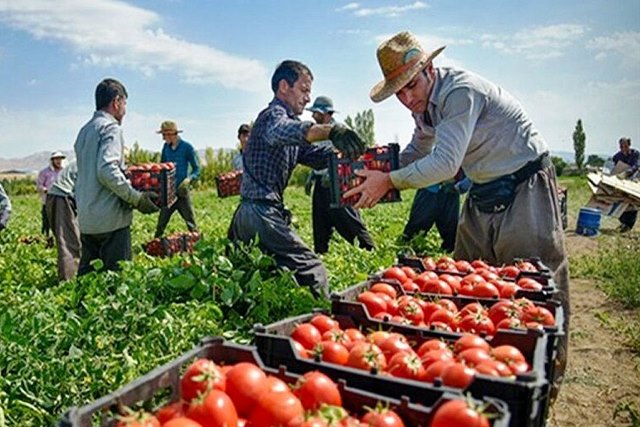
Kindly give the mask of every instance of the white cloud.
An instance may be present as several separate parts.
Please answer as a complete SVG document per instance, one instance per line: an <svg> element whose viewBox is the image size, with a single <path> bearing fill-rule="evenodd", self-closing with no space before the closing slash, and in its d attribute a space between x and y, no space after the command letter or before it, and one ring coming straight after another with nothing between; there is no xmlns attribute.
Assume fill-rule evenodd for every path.
<svg viewBox="0 0 640 427"><path fill-rule="evenodd" d="M395 5L372 8L361 7L361 4L353 2L339 8L335 10L339 12L344 11L352 11L355 16L362 17L381 15L391 17L396 17L404 14L410 11L428 8L427 4L421 1L415 1L414 3L405 5Z"/></svg>
<svg viewBox="0 0 640 427"><path fill-rule="evenodd" d="M567 48L587 32L588 28L582 25L572 24L558 24L556 25L533 27L522 30L510 35L502 35L486 34L482 35L480 39L484 47L490 47L507 54L521 55L530 60L541 60L555 58L562 56Z"/></svg>
<svg viewBox="0 0 640 427"><path fill-rule="evenodd" d="M587 48L596 51L595 59L600 61L609 59L612 56L621 57L623 65L629 67L638 67L640 64L640 32L629 31L627 32L618 32L611 35L598 37L594 38L587 43Z"/></svg>
<svg viewBox="0 0 640 427"><path fill-rule="evenodd" d="M4 22L14 28L28 32L38 39L59 41L70 46L81 55L81 64L104 67L120 66L141 71L147 75L152 75L157 72L175 71L188 83L218 83L227 87L258 91L266 78L267 70L259 61L240 57L209 46L189 42L167 33L159 26L163 19L157 13L116 0L93 0L89 2L82 0L22 0L18 1L0 0L0 22Z"/></svg>

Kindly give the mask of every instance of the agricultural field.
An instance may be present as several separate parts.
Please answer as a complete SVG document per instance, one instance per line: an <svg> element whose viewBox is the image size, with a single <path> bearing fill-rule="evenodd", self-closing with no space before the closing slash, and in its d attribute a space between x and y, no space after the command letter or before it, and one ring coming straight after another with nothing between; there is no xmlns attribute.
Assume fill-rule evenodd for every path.
<svg viewBox="0 0 640 427"><path fill-rule="evenodd" d="M203 237L193 254L160 259L143 254L142 244L152 239L157 216L135 215L133 227L134 261L123 266L122 272L93 274L60 285L56 281L56 252L39 239L28 244L19 242L22 236L37 236L40 228L39 202L36 195L13 196L14 213L8 228L0 234L0 426L29 426L53 425L70 405L83 405L116 389L192 348L202 337L219 335L238 342L250 342L253 324L266 323L329 305L326 301L315 300L306 289L297 288L290 273L274 270L273 261L253 247L231 249L225 237L238 197L219 199L211 188L194 192L196 215ZM637 230L621 235L616 232L617 221L603 218L602 233L594 239L573 234L578 210L589 199L588 188L580 177L561 179L561 183L569 189L569 227L567 237L571 271L572 315L569 367L561 395L550 412L550 426L640 426L640 358L640 234ZM435 231L404 246L397 239L403 228L414 192L404 192L402 203L383 204L362 213L378 247L373 253L357 249L335 237L325 258L333 290L340 290L365 279L368 274L392 265L400 251L439 255L439 242ZM294 225L304 240L311 244L311 201L300 187L291 187L286 194L287 205L294 212ZM173 217L166 234L185 228L178 214Z"/></svg>

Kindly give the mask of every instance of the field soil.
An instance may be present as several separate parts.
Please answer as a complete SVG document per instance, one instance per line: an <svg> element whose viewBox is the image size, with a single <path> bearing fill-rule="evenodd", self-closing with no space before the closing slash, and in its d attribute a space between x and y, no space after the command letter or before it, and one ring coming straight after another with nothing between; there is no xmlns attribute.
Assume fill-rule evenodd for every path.
<svg viewBox="0 0 640 427"><path fill-rule="evenodd" d="M640 419L632 423L630 414L624 410L625 402L634 405L636 412L640 407L640 361L624 343L624 336L611 325L622 324L631 314L614 301L608 300L603 292L598 288L596 280L572 279L570 283L571 317L568 367L558 399L550 410L549 427L562 427L637 426ZM598 241L568 231L566 243L570 256L578 256L597 251ZM603 234L614 230L603 230ZM616 408L621 412L616 416Z"/></svg>

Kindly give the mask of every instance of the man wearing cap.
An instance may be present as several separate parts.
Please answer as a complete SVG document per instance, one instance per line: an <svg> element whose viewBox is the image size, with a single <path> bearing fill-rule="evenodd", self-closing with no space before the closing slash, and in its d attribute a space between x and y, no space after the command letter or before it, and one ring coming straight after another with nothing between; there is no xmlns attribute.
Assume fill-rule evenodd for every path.
<svg viewBox="0 0 640 427"><path fill-rule="evenodd" d="M614 164L621 162L629 166L623 172L623 177L630 177L637 171L640 166L640 153L638 150L631 148L631 138L627 137L622 137L619 141L619 146L620 150L613 157ZM632 229L636 223L638 211L636 210L626 210L619 218L620 225L619 230L621 232L626 232Z"/></svg>
<svg viewBox="0 0 640 427"><path fill-rule="evenodd" d="M244 169L243 162L243 152L245 151L250 134L251 130L251 126L248 124L241 124L238 129L237 136L240 144L239 151L233 158L232 162L234 170L238 170L242 171Z"/></svg>
<svg viewBox="0 0 640 427"><path fill-rule="evenodd" d="M50 157L50 164L39 172L36 183L38 193L40 194L41 202L41 214L42 222L41 231L45 236L49 236L50 225L46 209L46 195L58 174L62 169L62 162L66 157L61 151L54 151Z"/></svg>
<svg viewBox="0 0 640 427"><path fill-rule="evenodd" d="M271 87L275 95L267 107L259 114L252 129L246 149L243 154L244 170L241 188L241 202L234 214L228 235L231 241L247 243L257 240L261 249L274 257L278 265L293 270L298 284L308 286L315 296L328 296L327 272L321 261L292 229L290 212L284 207L283 194L293 170L298 163L315 168L323 168L327 166L331 148L318 146L314 142L330 139L336 148L351 157L358 157L364 150L364 144L355 132L343 126L325 124L321 125L298 119L309 101L313 77L309 67L297 61L287 60L278 65L271 79Z"/></svg>
<svg viewBox="0 0 640 427"><path fill-rule="evenodd" d="M177 195L177 199L175 203L169 207L164 207L161 209L155 234L155 237L161 237L173 213L177 210L186 223L189 231L196 231L197 229L193 207L190 195L190 188L191 182L197 180L200 174L200 168L198 156L192 145L178 136L183 130L179 130L175 122L167 120L162 123L160 129L157 133L161 134L165 143L162 149L161 156L161 162L174 162L176 174L175 180Z"/></svg>
<svg viewBox="0 0 640 427"><path fill-rule="evenodd" d="M4 188L0 182L0 231L4 230L6 227L10 218L12 209L11 202Z"/></svg>
<svg viewBox="0 0 640 427"><path fill-rule="evenodd" d="M50 188L46 197L46 209L53 235L56 241L58 252L57 264L59 281L71 280L77 272L80 255L80 233L77 216L77 209L74 194L78 171L75 159L67 165L58 175Z"/></svg>
<svg viewBox="0 0 640 427"><path fill-rule="evenodd" d="M81 239L81 256L78 271L79 276L94 271L95 261L100 259L102 267L108 270L117 270L119 261L130 260L132 256L130 228L133 216L133 207L146 214L159 211L154 201L158 195L152 192L139 192L131 186L123 171L125 167L123 153L124 145L121 124L126 112L127 92L123 84L114 79L106 78L98 84L95 91L96 110L91 119L80 130L74 145L78 171L75 190Z"/></svg>
<svg viewBox="0 0 640 427"><path fill-rule="evenodd" d="M315 252L321 254L328 252L330 239L334 228L344 239L353 245L357 238L360 248L373 251L375 245L357 210L350 206L335 208L330 207L330 195L328 169L319 170L312 170L305 186L306 193L310 195L313 186L312 205L312 216L314 247ZM336 124L333 116L335 112L331 98L324 96L318 96L308 111L312 112L312 116L317 124ZM322 146L326 146L333 149L333 145L329 139L315 144Z"/></svg>
<svg viewBox="0 0 640 427"><path fill-rule="evenodd" d="M562 378L566 357L569 311L568 267L558 199L555 170L549 159L547 144L517 101L505 90L477 75L460 69L434 67L432 61L445 47L426 53L415 37L408 32L400 32L378 46L377 57L385 79L371 90L371 100L379 102L394 94L411 111L416 125L412 139L402 154L404 167L391 173L364 171L359 174L366 178L363 184L344 195L363 194L355 207L373 207L389 189L420 188L452 178L460 167L474 183L462 210L455 247L455 257L468 260L478 258L497 264L512 262L515 257L539 257L552 270L565 314L565 337L560 346L555 393Z"/></svg>

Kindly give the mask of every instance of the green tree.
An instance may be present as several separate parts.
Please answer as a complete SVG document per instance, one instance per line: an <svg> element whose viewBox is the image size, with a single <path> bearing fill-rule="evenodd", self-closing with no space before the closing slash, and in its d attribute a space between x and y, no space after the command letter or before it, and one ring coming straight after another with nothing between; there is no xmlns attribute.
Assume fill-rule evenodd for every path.
<svg viewBox="0 0 640 427"><path fill-rule="evenodd" d="M586 136L584 132L581 119L578 119L575 129L573 133L573 138L575 157L575 162L578 170L582 170L584 163L585 144L586 140Z"/></svg>
<svg viewBox="0 0 640 427"><path fill-rule="evenodd" d="M567 164L561 157L553 156L552 155L551 160L555 167L556 173L557 176L561 176L564 169L567 165Z"/></svg>
<svg viewBox="0 0 640 427"><path fill-rule="evenodd" d="M586 163L588 165L596 167L602 167L605 163L605 159L597 155L593 154L592 154L588 156Z"/></svg>
<svg viewBox="0 0 640 427"><path fill-rule="evenodd" d="M155 152L141 148L138 142L134 142L134 143L127 156L127 163L131 165L136 165L148 163L156 163L160 161L160 152Z"/></svg>
<svg viewBox="0 0 640 427"><path fill-rule="evenodd" d="M362 112L356 113L355 118L352 119L351 116L347 116L345 120L345 124L355 131L364 141L367 147L375 146L374 114L371 108Z"/></svg>
<svg viewBox="0 0 640 427"><path fill-rule="evenodd" d="M213 185L216 176L221 173L233 170L232 160L237 150L220 149L216 150L208 146L205 151L204 160L201 164L204 163L201 167L201 177L199 181L200 186L208 187Z"/></svg>

